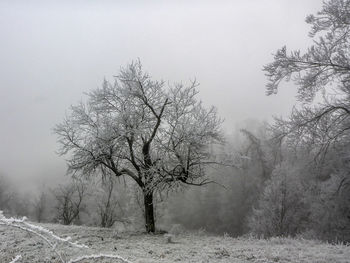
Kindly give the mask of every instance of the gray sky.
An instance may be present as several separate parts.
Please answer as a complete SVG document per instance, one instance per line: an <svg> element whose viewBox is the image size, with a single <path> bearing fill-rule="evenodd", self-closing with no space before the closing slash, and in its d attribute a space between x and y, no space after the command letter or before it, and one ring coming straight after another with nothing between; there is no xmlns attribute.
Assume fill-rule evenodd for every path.
<svg viewBox="0 0 350 263"><path fill-rule="evenodd" d="M261 70L263 65L271 61L273 52L285 44L290 48L304 48L312 42L307 36L309 26L304 22L306 15L320 10L322 0L243 0L221 1L76 1L31 1L1 0L0 6L0 173L11 177L29 187L42 182L44 177L47 182L64 173L66 168L63 158L54 154L57 149L56 138L52 131L53 126L62 120L67 109L84 97L82 93L100 86L104 77L111 80L121 67L139 57L147 71L155 78L171 82L181 81L185 82L196 77L200 84L200 96L206 105L215 105L225 120L224 129L229 133L237 122L249 118L269 120L272 115L286 115L295 102L295 91L290 84L275 96L265 97L266 78Z"/></svg>

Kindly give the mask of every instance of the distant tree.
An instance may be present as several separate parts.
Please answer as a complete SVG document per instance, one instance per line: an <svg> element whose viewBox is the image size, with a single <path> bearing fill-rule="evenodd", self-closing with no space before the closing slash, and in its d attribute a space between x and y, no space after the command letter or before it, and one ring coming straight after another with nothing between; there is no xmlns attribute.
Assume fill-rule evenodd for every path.
<svg viewBox="0 0 350 263"><path fill-rule="evenodd" d="M87 192L87 187L85 183L76 179L74 182L59 186L54 192L55 197L57 202L56 209L56 215L57 219L63 223L63 224L68 225L72 223L79 218L80 213L83 206L82 202Z"/></svg>
<svg viewBox="0 0 350 263"><path fill-rule="evenodd" d="M112 178L106 182L105 182L103 186L104 186L106 192L99 202L98 206L99 214L101 222L100 223L101 227L112 227L113 225L117 220L117 216L118 201L113 198L113 193L114 183Z"/></svg>
<svg viewBox="0 0 350 263"><path fill-rule="evenodd" d="M312 224L310 228L312 236L313 237L330 241L339 241L350 242L350 194L349 171L349 163L347 159L340 156L338 152L332 152L326 161L330 175L329 174L328 179L320 182L313 187L313 194L308 196L310 205L311 222Z"/></svg>
<svg viewBox="0 0 350 263"><path fill-rule="evenodd" d="M10 210L10 202L13 196L14 195L10 193L9 188L10 184L9 183L4 176L0 176L0 210L7 212Z"/></svg>
<svg viewBox="0 0 350 263"><path fill-rule="evenodd" d="M37 221L37 222L41 222L44 220L46 207L46 193L43 191L42 191L39 196L34 202L34 216Z"/></svg>
<svg viewBox="0 0 350 263"><path fill-rule="evenodd" d="M155 232L153 193L166 188L170 189L183 185L203 185L208 183L205 177L205 166L211 163L208 145L222 141L219 130L221 122L214 107L206 110L197 98L196 82L194 81L187 87L180 83L166 89L164 81L153 81L149 75L143 72L140 61L136 61L121 70L114 83L104 81L103 86L87 94L88 98L87 102L72 107L71 112L62 123L54 127L61 146L60 154L68 154L69 173L73 174L78 173L85 175L99 174L101 169L108 169L116 176L127 176L133 179L141 189L144 197L145 219L146 232Z"/></svg>
<svg viewBox="0 0 350 263"><path fill-rule="evenodd" d="M252 161L259 165L259 167L261 171L261 175L260 175L262 180L266 180L270 176L271 170L268 158L267 157L267 152L266 154L267 147L264 147L264 142L256 136L251 132L245 129L241 129L242 134L247 138L248 142L246 146L245 147L244 152L241 152L241 156L243 157L241 161L241 168L246 170L247 166L252 166Z"/></svg>
<svg viewBox="0 0 350 263"><path fill-rule="evenodd" d="M13 216L27 216L29 215L30 199L27 194L20 194L13 183L7 178L3 176L0 176L0 210L4 212L6 214Z"/></svg>
<svg viewBox="0 0 350 263"><path fill-rule="evenodd" d="M240 234L247 232L247 217L251 212L253 207L256 205L261 194L264 189L265 182L271 177L272 167L275 163L273 158L271 157L271 153L275 154L275 149L273 144L268 140L267 128L266 124L260 124L259 130L254 131L250 131L246 129L241 129L240 131L242 136L241 141L241 146L236 149L238 152L238 159L236 162L241 168L237 175L239 179L232 187L235 188L235 193L232 193L236 200L236 206L234 212L237 215L236 228L238 228Z"/></svg>
<svg viewBox="0 0 350 263"><path fill-rule="evenodd" d="M224 157L229 156L240 169L231 166L217 167L213 169L209 169L208 174L215 176L217 184L212 184L205 187L188 189L175 194L171 194L169 199L170 205L166 210L165 215L170 222L183 225L190 229L196 229L205 228L207 231L218 234L228 233L233 236L241 235L248 232L247 219L265 187L265 182L270 178L272 169L280 160L279 154L280 150L273 140L269 140L270 136L267 124L252 120L247 120L240 124L233 133L235 135L226 138L225 144L220 150L220 154L224 153Z"/></svg>
<svg viewBox="0 0 350 263"><path fill-rule="evenodd" d="M308 220L308 207L305 201L305 188L302 183L300 172L295 164L294 165L289 162L282 162L281 164L277 165L270 179L266 182L266 186L258 203L257 207L253 209L252 214L248 220L248 224L252 232L259 236L265 237L278 236L292 236L304 231Z"/></svg>
<svg viewBox="0 0 350 263"><path fill-rule="evenodd" d="M122 207L118 199L118 197L115 193L115 185L116 181L114 177L110 176L105 176L102 182L102 193L99 198L97 202L99 219L100 219L100 227L112 227L115 222L119 222L126 223L129 221L125 219L125 216Z"/></svg>

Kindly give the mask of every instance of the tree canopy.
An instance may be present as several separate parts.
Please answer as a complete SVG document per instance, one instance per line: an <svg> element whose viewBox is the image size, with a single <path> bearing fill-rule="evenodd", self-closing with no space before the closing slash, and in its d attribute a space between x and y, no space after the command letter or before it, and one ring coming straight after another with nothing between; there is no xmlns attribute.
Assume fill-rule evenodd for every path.
<svg viewBox="0 0 350 263"><path fill-rule="evenodd" d="M350 0L331 0L323 4L323 8L315 15L309 15L305 21L312 26L309 35L313 40L314 44L309 47L304 54L299 49L288 53L287 48L283 47L277 51L272 62L265 66L264 70L268 78L267 91L268 96L275 93L283 80L292 80L297 86L298 93L297 98L302 103L302 107L294 109L292 114L288 120L276 119L275 128L280 130L280 135L291 139L300 144L314 145L318 150L317 154L321 153L325 154L330 147L345 141L349 142L348 133L350 126L350 13ZM314 100L318 94L318 100Z"/></svg>

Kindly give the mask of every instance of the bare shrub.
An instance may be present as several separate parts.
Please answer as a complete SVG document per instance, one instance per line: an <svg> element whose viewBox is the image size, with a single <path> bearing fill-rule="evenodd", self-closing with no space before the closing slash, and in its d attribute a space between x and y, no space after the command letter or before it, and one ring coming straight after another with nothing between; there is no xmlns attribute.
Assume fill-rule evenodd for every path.
<svg viewBox="0 0 350 263"><path fill-rule="evenodd" d="M73 182L68 184L59 186L54 192L55 197L57 202L56 211L56 216L58 221L64 223L62 224L68 225L79 219L79 215L82 209L83 209L83 205L82 201L86 194L87 190L87 184L80 180L74 180Z"/></svg>

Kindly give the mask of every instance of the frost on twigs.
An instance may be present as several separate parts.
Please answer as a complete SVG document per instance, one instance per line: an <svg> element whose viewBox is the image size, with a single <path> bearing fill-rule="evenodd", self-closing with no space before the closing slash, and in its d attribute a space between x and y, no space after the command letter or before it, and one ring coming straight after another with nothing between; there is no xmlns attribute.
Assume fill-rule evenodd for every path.
<svg viewBox="0 0 350 263"><path fill-rule="evenodd" d="M21 255L17 255L16 257L12 259L10 263L14 263L17 262L22 258Z"/></svg>
<svg viewBox="0 0 350 263"><path fill-rule="evenodd" d="M20 218L6 218L0 209L0 225L18 229L35 235L46 242L51 249L53 253L57 256L61 263L71 263L80 262L85 259L90 259L109 258L118 259L125 263L132 263L125 259L120 256L113 254L84 255L79 257L75 259L68 260L65 255L64 248L62 248L63 252L58 250L58 244L63 244L68 246L77 248L82 249L88 249L88 246L74 242L70 241L71 237L62 238L56 235L51 231L41 226L34 225L26 221L27 219L26 217ZM22 259L22 255L17 255L10 263L18 262Z"/></svg>
<svg viewBox="0 0 350 263"><path fill-rule="evenodd" d="M129 261L126 259L120 256L112 254L98 254L96 255L92 255L82 256L72 260L68 261L68 263L73 263L82 262L83 260L90 259L94 259L109 258L118 259L125 263L131 263L131 261Z"/></svg>

